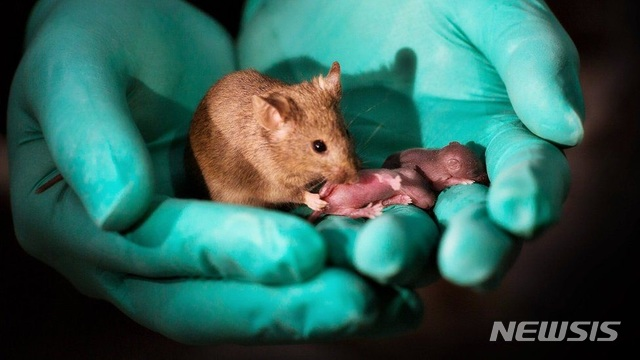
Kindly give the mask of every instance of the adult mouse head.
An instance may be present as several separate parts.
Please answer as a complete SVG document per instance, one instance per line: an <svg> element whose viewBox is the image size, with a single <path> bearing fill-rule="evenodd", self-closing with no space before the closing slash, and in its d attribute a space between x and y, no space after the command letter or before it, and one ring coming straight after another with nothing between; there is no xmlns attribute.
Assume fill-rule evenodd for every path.
<svg viewBox="0 0 640 360"><path fill-rule="evenodd" d="M282 171L293 174L306 184L326 179L336 183L352 183L356 181L359 164L351 137L347 129L340 107L341 94L340 65L335 61L326 76L319 75L310 81L279 87L265 94L253 96L254 116L263 129L271 153Z"/></svg>

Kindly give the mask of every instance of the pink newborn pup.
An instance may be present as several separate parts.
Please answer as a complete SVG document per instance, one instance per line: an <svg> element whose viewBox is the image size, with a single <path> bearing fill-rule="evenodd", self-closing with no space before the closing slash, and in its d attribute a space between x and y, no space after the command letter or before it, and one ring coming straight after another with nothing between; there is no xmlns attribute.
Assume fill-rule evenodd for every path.
<svg viewBox="0 0 640 360"><path fill-rule="evenodd" d="M381 214L384 207L396 204L412 204L425 209L432 208L435 202L436 194L429 187L425 179L417 172L409 168L400 168L396 169L365 169L358 172L359 177L357 182L353 184L343 184L327 183L319 191L320 198L328 203L322 210L312 212L309 220L314 221L323 214L330 214L347 216L353 218L373 218Z"/></svg>
<svg viewBox="0 0 640 360"><path fill-rule="evenodd" d="M450 142L448 145L440 149L415 148L406 150L390 155L385 161L382 166L384 168L412 168L419 172L429 181L431 188L437 192L441 191L448 187L459 184L469 184L477 182L488 186L489 182L484 163L467 147L457 142Z"/></svg>
<svg viewBox="0 0 640 360"><path fill-rule="evenodd" d="M311 214L309 220L314 221L324 214L344 215L353 218L374 218L381 214L384 207L397 204L412 204L428 211L434 206L438 192L450 186L477 182L488 185L489 181L483 162L467 147L457 142L452 142L441 149L414 148L393 154L386 159L382 169L368 169L359 171L359 180L353 184L341 184L327 183L319 191L320 198L328 203L324 208Z"/></svg>

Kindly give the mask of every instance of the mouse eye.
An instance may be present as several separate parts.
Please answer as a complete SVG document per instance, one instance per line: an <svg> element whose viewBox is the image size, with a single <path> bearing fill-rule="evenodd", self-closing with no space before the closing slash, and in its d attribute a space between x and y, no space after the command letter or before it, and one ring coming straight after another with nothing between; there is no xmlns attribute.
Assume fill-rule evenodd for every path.
<svg viewBox="0 0 640 360"><path fill-rule="evenodd" d="M313 150L317 153L324 153L327 149L327 147L323 140L316 140L314 142L313 140L312 146Z"/></svg>

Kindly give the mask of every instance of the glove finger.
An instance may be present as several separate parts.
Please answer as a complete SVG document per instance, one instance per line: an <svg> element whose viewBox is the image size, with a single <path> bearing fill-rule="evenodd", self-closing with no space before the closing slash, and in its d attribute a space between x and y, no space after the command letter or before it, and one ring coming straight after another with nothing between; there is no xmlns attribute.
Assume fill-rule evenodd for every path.
<svg viewBox="0 0 640 360"><path fill-rule="evenodd" d="M76 258L111 272L124 273L148 277L170 277L199 276L268 283L297 282L316 274L325 265L326 249L321 237L309 223L288 214L256 208L234 206L207 201L168 199L155 198L145 220L123 233L101 231L88 216L75 193L63 184L40 194L29 193L29 189L23 186L15 186L12 196L20 200L15 208L16 235L28 252L48 263L54 263L60 258ZM12 181L17 184L21 181L17 178Z"/></svg>
<svg viewBox="0 0 640 360"><path fill-rule="evenodd" d="M336 269L328 269L306 283L277 287L250 283L204 279L185 279L165 281L126 277L110 300L125 313L141 324L180 342L192 344L208 344L220 342L259 343L288 343L324 339L334 339L359 335L397 332L415 327L422 316L422 307L418 295L408 290L373 287L354 274L347 271Z"/></svg>
<svg viewBox="0 0 640 360"><path fill-rule="evenodd" d="M208 86L222 74L233 69L233 49L227 33L216 23L188 4L166 1L152 4L123 2L122 6L92 2L38 3L28 25L27 46L14 83L15 98L23 112L36 119L47 142L56 167L78 195L96 223L106 230L122 230L132 225L146 209L156 186L164 186L174 169L168 170L167 157L174 158L173 149L184 143L190 115ZM148 147L158 154L154 158L159 164L153 167ZM29 81L36 73L39 81ZM188 38L190 45L183 45Z"/></svg>
<svg viewBox="0 0 640 360"><path fill-rule="evenodd" d="M126 247L135 249L134 259L119 258L118 267L130 267L129 263L136 263L136 274L155 277L194 275L274 284L301 281L315 275L323 268L326 257L326 247L320 236L311 224L297 217L281 212L251 207L239 206L208 201L166 199L155 205L142 224L125 235L130 242Z"/></svg>
<svg viewBox="0 0 640 360"><path fill-rule="evenodd" d="M496 4L492 1L474 1L466 1L466 6L456 7L456 21L474 46L478 48L495 67L506 87L512 104L518 116L532 133L561 145L574 146L583 139L584 102L579 81L579 58L575 45L547 6L542 1L532 0Z"/></svg>
<svg viewBox="0 0 640 360"><path fill-rule="evenodd" d="M41 129L56 167L82 200L88 212L97 224L106 229L124 229L140 217L148 205L154 188L150 159L143 140L131 118L127 104L125 70L112 66L107 47L102 54L95 45L87 46L86 54L79 54L73 48L84 45L63 36L48 44L36 44L47 39L35 39L31 45L40 49L38 53L27 51L16 77L28 78L30 73L47 66L51 68L38 82L24 81L14 83L11 94L20 100L13 122L18 122L22 132L16 135L23 138L34 137L33 129ZM40 125L33 124L36 118Z"/></svg>
<svg viewBox="0 0 640 360"><path fill-rule="evenodd" d="M334 263L354 269L381 284L408 285L424 284L434 281L437 277L433 267L429 267L429 259L435 248L439 234L437 226L427 213L415 206L393 206L386 209L382 215L365 222L344 217L330 216L317 225L317 229L324 237L328 245L330 258Z"/></svg>
<svg viewBox="0 0 640 360"><path fill-rule="evenodd" d="M442 192L439 197L434 210L440 224L445 228L438 251L437 260L442 277L458 285L480 288L496 285L510 266L520 250L521 241L515 239L497 226L487 214L486 206L487 188L478 184L454 186Z"/></svg>
<svg viewBox="0 0 640 360"><path fill-rule="evenodd" d="M567 196L570 183L570 169L566 158L560 149L533 135L525 129L513 128L504 131L495 136L488 145L486 151L487 170L491 181L488 196L488 213L497 224L516 235L524 237L532 237L539 231L556 222L560 217L563 203Z"/></svg>

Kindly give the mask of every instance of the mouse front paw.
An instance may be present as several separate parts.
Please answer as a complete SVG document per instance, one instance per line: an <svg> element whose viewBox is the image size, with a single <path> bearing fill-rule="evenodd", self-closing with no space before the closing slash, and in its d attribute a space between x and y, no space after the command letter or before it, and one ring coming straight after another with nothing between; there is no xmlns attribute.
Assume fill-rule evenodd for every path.
<svg viewBox="0 0 640 360"><path fill-rule="evenodd" d="M311 192L305 192L304 197L304 204L306 205L310 208L315 211L320 211L324 209L327 205L327 202L321 199L319 194L309 193Z"/></svg>

